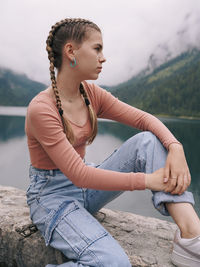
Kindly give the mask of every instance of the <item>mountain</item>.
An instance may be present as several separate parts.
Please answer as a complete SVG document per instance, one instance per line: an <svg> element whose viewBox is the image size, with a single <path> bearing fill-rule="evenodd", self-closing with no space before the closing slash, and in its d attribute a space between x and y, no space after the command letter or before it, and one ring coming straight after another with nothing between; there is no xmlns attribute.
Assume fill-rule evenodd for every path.
<svg viewBox="0 0 200 267"><path fill-rule="evenodd" d="M191 51L186 52L154 69L151 73L150 71L150 67L148 67L138 75L123 83L109 88L112 93L121 100L126 102L129 104L154 114L176 116L185 116L200 117L200 51L196 49L192 49ZM151 66L152 68L152 61Z"/></svg>
<svg viewBox="0 0 200 267"><path fill-rule="evenodd" d="M29 79L26 75L20 74L18 74L8 69L0 67L0 105L9 106L27 106L30 101L36 94L42 90L44 90L47 86L43 84Z"/></svg>
<svg viewBox="0 0 200 267"><path fill-rule="evenodd" d="M200 118L200 51L197 49L192 49L165 63L157 67L153 68L155 57L151 56L148 62L147 68L137 75L133 77L128 81L112 87L102 86L113 93L116 97L129 104L144 110L153 114L176 116L196 117ZM0 68L0 105L4 105L27 106L30 101L37 93L46 88L46 85L31 80L25 75L18 74L8 69Z"/></svg>

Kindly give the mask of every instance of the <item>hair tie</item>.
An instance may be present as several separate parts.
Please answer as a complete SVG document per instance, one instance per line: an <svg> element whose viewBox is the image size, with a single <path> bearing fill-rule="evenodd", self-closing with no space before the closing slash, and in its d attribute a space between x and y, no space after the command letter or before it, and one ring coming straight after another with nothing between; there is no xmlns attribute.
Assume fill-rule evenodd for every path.
<svg viewBox="0 0 200 267"><path fill-rule="evenodd" d="M88 98L85 98L85 102L86 106L89 106L90 104L90 100L89 102Z"/></svg>
<svg viewBox="0 0 200 267"><path fill-rule="evenodd" d="M62 118L63 112L63 111L60 107L59 109L59 113Z"/></svg>

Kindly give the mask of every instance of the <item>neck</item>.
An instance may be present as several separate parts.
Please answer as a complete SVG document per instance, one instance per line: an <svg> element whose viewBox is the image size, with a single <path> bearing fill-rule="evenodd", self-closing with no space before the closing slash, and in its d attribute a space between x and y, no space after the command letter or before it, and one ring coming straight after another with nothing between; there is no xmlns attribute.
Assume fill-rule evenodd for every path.
<svg viewBox="0 0 200 267"><path fill-rule="evenodd" d="M76 78L70 70L68 71L63 71L61 70L57 75L57 88L59 92L61 98L69 102L72 102L79 97L80 97L80 92L79 90L81 81L80 81L77 79Z"/></svg>

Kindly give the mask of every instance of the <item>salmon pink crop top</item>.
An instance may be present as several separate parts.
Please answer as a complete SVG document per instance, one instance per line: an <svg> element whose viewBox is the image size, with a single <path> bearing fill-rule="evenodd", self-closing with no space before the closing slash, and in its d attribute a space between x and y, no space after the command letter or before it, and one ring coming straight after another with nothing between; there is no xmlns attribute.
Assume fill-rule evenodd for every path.
<svg viewBox="0 0 200 267"><path fill-rule="evenodd" d="M31 163L35 167L41 169L60 169L77 187L90 188L101 190L141 190L145 189L145 177L144 173L122 173L114 171L101 169L88 166L84 163L83 159L85 155L85 150L87 137L91 130L89 117L87 122L81 127L71 122L70 123L76 138L76 143L72 146L66 137L63 128L60 116L57 109L55 101L49 95L46 89L34 97L28 106L25 127ZM155 134L166 148L172 143L179 143L176 139L163 123L153 116L147 113L122 102L116 98L110 93L94 84L90 84L84 81L83 84L93 108L99 118L104 118L114 120L142 130L148 130Z"/></svg>

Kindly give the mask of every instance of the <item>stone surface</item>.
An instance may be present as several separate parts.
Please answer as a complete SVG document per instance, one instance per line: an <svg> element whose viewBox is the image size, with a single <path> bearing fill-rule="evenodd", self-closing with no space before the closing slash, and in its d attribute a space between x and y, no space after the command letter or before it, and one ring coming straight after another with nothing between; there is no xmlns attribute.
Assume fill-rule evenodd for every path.
<svg viewBox="0 0 200 267"><path fill-rule="evenodd" d="M29 218L29 210L26 204L25 192L15 188L10 187L0 186L0 267L44 267L47 263L60 264L67 260L60 252L50 247L46 247L42 237L38 231L36 231ZM128 255L133 267L170 267L174 266L170 262L170 253L172 249L172 242L174 233L176 228L175 224L157 219L136 215L129 213L117 211L112 211L107 209L103 209L95 216L109 232L117 239Z"/></svg>

